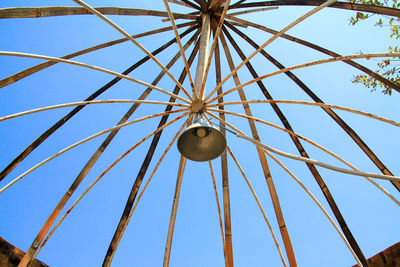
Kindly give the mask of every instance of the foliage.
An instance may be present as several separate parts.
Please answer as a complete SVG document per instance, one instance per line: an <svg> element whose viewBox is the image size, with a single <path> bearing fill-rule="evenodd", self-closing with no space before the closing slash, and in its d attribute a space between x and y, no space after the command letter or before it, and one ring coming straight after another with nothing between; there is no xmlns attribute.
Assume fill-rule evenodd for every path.
<svg viewBox="0 0 400 267"><path fill-rule="evenodd" d="M374 16L379 16L379 18L375 24L375 26L380 27L390 27L390 38L394 38L396 40L400 40L400 18L393 17L381 15L371 14L373 15L360 12L357 12L356 17L351 17L350 22L351 25L354 25L359 22L367 19ZM378 62L376 72L394 83L400 86L400 64L398 63L398 59L394 58L392 59L385 59ZM360 83L364 84L367 88L371 88L373 92L378 87L383 88L382 93L391 95L392 90L389 86L385 85L381 82L372 77L365 75L358 75L353 78L353 83ZM368 5L383 6L399 9L400 7L400 0L384 0L384 2L380 2L379 0L350 0L351 3L364 4ZM389 52L400 52L400 46L391 46L388 48Z"/></svg>

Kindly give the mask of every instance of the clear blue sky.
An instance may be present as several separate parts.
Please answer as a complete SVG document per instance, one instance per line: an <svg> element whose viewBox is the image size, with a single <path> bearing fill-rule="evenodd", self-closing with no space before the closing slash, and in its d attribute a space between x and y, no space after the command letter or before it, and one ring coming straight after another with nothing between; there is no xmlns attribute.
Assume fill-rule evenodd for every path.
<svg viewBox="0 0 400 267"><path fill-rule="evenodd" d="M52 266L99 266L102 262L132 185L151 142L147 141L122 161L104 177L70 214L39 255L39 259ZM0 195L0 235L21 249L27 250L49 214L98 146L105 140L103 136L75 148L38 169ZM223 266L223 252L216 205L208 164L188 161L183 181L173 242L170 266ZM158 266L162 264L180 153L174 144L154 177L137 208L114 257L113 266ZM269 158L270 167L299 266L351 266L356 262L334 229L318 208L297 184ZM397 205L363 178L318 168L366 257L370 257L400 240L400 213ZM120 34L95 16L86 15L29 19L0 19L0 50L33 53L59 57L98 44L120 38ZM69 65L58 64L0 90L0 116L40 107L82 100L113 78L109 75ZM281 266L281 262L264 220L247 186L230 157L229 162L233 246L235 266ZM395 91L391 97L350 82L352 77L360 72L343 63L338 62L293 71L326 103L357 109L400 122L399 95ZM391 43L388 29L373 27L374 19L351 27L348 20L355 13L325 8L287 33L343 54L384 52ZM31 167L62 149L88 136L115 125L129 108L129 104L104 104L88 106L46 141L0 183L1 187ZM350 138L320 108L281 104L281 108L296 131L340 155L364 172L380 172ZM28 145L72 108L64 108L0 122L0 166L1 170ZM337 111L339 115L351 126L394 174L400 175L400 157L399 128L358 115ZM228 144L244 169L263 206L282 247L279 230L255 146L229 134ZM155 128L159 118L123 128L73 196L67 207L80 195L89 184L123 153ZM121 72L145 55L131 43L128 42L75 58L75 60ZM286 67L327 57L322 54L280 38L265 49ZM281 7L276 10L240 16L279 31L312 8ZM264 80L274 98L312 101L283 74ZM108 16L131 35L169 25L157 17ZM261 139L265 144L293 154L298 154L288 134L264 125L258 125ZM303 162L277 157L292 170L328 210L328 205L315 181ZM40 63L41 60L0 56L0 79ZM127 81L122 81L98 99L137 99L144 87ZM99 1L87 2L96 6L117 6L161 10L166 10L162 1ZM148 178L156 163L183 121L179 121L165 130L144 181ZM14 1L2 0L0 7L25 6L78 6L72 1ZM129 76L151 83L161 70L150 61ZM174 37L173 32L138 39L150 52ZM255 116L281 125L271 108L264 104L254 104L252 109ZM342 163L303 142L311 158L343 167ZM252 61L259 74L266 74L277 69L258 54ZM164 107L142 105L132 119L163 111ZM272 36L257 30L240 28L261 44ZM165 66L179 49L174 45L157 57ZM247 134L251 134L246 120L228 116L228 120ZM244 87L248 99L263 99L257 86ZM214 164L220 200L222 204L222 185L219 165L221 160L215 159ZM377 181L400 200L400 195L388 181ZM158 85L171 92L174 85L166 76ZM170 98L153 91L147 99L166 101ZM206 90L210 91L216 86L212 66ZM170 71L178 78L183 64L181 59ZM252 79L246 69L239 71L241 82ZM361 64L374 69L377 62L373 60L359 60ZM239 41L248 56L254 49ZM170 4L173 10L183 12L193 11ZM223 60L223 76L228 74L228 63ZM234 87L233 81L229 80L223 89ZM230 110L244 113L240 105ZM233 53L235 64L240 64L239 57ZM234 93L228 99L239 100L238 95Z"/></svg>

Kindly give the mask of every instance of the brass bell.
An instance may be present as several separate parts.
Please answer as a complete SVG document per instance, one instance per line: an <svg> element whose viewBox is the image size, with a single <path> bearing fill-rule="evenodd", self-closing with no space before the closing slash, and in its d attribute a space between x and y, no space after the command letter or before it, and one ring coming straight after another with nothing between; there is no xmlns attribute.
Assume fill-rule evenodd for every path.
<svg viewBox="0 0 400 267"><path fill-rule="evenodd" d="M184 156L189 159L195 161L208 161L216 158L222 154L225 149L226 145L226 140L223 134L215 127L208 122L204 117L200 115L196 121L185 130L178 139L177 144L179 152Z"/></svg>

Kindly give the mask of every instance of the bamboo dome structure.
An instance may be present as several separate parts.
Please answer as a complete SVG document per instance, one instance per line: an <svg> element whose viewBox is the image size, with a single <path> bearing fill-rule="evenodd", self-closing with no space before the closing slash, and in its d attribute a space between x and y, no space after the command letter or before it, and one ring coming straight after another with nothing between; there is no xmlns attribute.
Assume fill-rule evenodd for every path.
<svg viewBox="0 0 400 267"><path fill-rule="evenodd" d="M361 25L349 26L348 19L359 11L398 19L400 9L339 1L301 0L264 1L254 0L225 0L90 1L72 0L52 1L42 0L33 7L31 1L1 1L0 6L0 27L3 37L0 45L0 236L26 252L18 266L28 266L36 257L50 266L293 266L373 266L367 259L399 241L400 204L399 109L399 85L375 72L376 59L400 57L398 52L386 52L390 42L385 31L366 21ZM218 158L205 162L190 161L179 153L176 142L181 133L201 115L226 137L226 149ZM358 73L369 75L392 89L392 96L380 94L350 81Z"/></svg>

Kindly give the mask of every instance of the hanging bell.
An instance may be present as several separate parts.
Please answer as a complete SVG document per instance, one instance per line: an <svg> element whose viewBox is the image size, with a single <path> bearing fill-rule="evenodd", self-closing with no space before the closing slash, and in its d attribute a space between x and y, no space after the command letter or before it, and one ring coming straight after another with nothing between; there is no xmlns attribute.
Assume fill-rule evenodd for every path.
<svg viewBox="0 0 400 267"><path fill-rule="evenodd" d="M179 152L184 156L189 159L195 161L208 161L216 158L222 154L225 149L226 145L226 140L223 134L215 127L208 122L204 117L200 115L193 124L188 127L185 131L178 139L177 144Z"/></svg>

